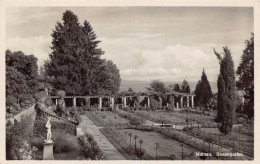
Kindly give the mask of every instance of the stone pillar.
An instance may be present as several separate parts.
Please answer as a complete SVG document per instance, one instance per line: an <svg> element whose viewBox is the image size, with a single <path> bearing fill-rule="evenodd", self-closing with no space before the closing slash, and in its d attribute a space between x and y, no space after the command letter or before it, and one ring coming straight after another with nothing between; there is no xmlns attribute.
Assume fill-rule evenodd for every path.
<svg viewBox="0 0 260 164"><path fill-rule="evenodd" d="M148 96L147 98L147 105L149 108L150 104L150 100Z"/></svg>
<svg viewBox="0 0 260 164"><path fill-rule="evenodd" d="M73 106L76 106L76 98L74 96L73 101Z"/></svg>
<svg viewBox="0 0 260 164"><path fill-rule="evenodd" d="M194 95L192 95L191 98L191 103L193 109L194 107Z"/></svg>
<svg viewBox="0 0 260 164"><path fill-rule="evenodd" d="M187 96L187 106L189 109L189 96Z"/></svg>
<svg viewBox="0 0 260 164"><path fill-rule="evenodd" d="M171 96L169 98L169 104L171 108L174 108L174 98L175 97ZM167 104L168 104L168 103L167 102Z"/></svg>
<svg viewBox="0 0 260 164"><path fill-rule="evenodd" d="M88 98L85 97L85 106L88 107Z"/></svg>
<svg viewBox="0 0 260 164"><path fill-rule="evenodd" d="M183 96L181 96L180 101L180 108L183 108Z"/></svg>
<svg viewBox="0 0 260 164"><path fill-rule="evenodd" d="M179 108L179 103L177 101L176 106L176 108Z"/></svg>
<svg viewBox="0 0 260 164"><path fill-rule="evenodd" d="M126 97L123 98L124 107L126 107Z"/></svg>
<svg viewBox="0 0 260 164"><path fill-rule="evenodd" d="M58 104L58 99L57 97L55 101L56 105Z"/></svg>
<svg viewBox="0 0 260 164"><path fill-rule="evenodd" d="M53 152L53 143L43 143L44 146L43 151L43 160L53 160L54 159Z"/></svg>
<svg viewBox="0 0 260 164"><path fill-rule="evenodd" d="M103 108L102 107L102 97L99 97L99 109Z"/></svg>
<svg viewBox="0 0 260 164"><path fill-rule="evenodd" d="M111 107L114 108L114 97L109 98L111 99Z"/></svg>

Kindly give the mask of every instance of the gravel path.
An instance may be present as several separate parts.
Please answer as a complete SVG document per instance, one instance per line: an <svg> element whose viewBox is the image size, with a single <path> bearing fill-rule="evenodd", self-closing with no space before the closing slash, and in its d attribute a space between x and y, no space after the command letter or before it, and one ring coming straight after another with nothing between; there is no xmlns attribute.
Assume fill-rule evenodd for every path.
<svg viewBox="0 0 260 164"><path fill-rule="evenodd" d="M93 135L94 139L97 143L101 150L105 155L105 159L108 160L126 160L126 159L113 145L103 134L99 129L101 128L99 127L98 127L86 116L82 115L81 118L82 121L78 127L82 128L84 130L88 133L92 135Z"/></svg>

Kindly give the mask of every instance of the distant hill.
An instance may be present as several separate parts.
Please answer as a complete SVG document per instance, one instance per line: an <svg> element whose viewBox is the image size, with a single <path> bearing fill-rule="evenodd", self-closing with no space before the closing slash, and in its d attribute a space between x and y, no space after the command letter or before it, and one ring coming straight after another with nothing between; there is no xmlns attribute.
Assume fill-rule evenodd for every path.
<svg viewBox="0 0 260 164"><path fill-rule="evenodd" d="M147 91L146 88L147 87L149 87L149 83L151 82L139 81L121 81L120 91L124 91L124 90L126 91L130 88L128 87L132 87L132 89L136 92L143 92ZM211 88L213 93L216 93L217 91L217 82L210 82ZM197 82L188 82L192 91L194 91L196 86ZM175 84L177 82L164 82L165 85L168 86L171 84ZM181 87L182 82L178 82L178 83Z"/></svg>

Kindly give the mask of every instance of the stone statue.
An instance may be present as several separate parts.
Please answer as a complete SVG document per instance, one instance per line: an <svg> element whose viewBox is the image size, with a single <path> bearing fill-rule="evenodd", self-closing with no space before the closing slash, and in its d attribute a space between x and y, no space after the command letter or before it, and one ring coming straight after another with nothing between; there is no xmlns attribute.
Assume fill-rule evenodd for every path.
<svg viewBox="0 0 260 164"><path fill-rule="evenodd" d="M66 107L64 99L65 95L65 91L59 91L57 94L59 98L57 102L56 111L57 115L61 117L65 117L66 115Z"/></svg>
<svg viewBox="0 0 260 164"><path fill-rule="evenodd" d="M45 140L43 141L46 143L52 143L51 136L52 138L51 128L50 119L52 118L49 117L45 126L46 127L47 135Z"/></svg>

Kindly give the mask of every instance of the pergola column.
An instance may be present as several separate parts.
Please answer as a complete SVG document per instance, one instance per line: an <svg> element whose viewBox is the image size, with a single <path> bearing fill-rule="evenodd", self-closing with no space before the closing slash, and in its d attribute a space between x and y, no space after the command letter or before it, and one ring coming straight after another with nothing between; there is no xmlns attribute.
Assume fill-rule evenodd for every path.
<svg viewBox="0 0 260 164"><path fill-rule="evenodd" d="M189 96L187 96L187 108L189 108Z"/></svg>
<svg viewBox="0 0 260 164"><path fill-rule="evenodd" d="M150 104L150 100L148 96L147 98L147 105L149 108Z"/></svg>
<svg viewBox="0 0 260 164"><path fill-rule="evenodd" d="M126 108L126 97L123 97L124 108L125 106Z"/></svg>
<svg viewBox="0 0 260 164"><path fill-rule="evenodd" d="M181 96L180 101L180 108L183 108L183 96Z"/></svg>
<svg viewBox="0 0 260 164"><path fill-rule="evenodd" d="M174 96L172 96L171 102L169 103L171 103L173 108L175 108L174 103Z"/></svg>
<svg viewBox="0 0 260 164"><path fill-rule="evenodd" d="M179 108L179 103L177 101L176 106L176 108Z"/></svg>
<svg viewBox="0 0 260 164"><path fill-rule="evenodd" d="M76 97L74 97L73 100L73 106L76 106Z"/></svg>
<svg viewBox="0 0 260 164"><path fill-rule="evenodd" d="M57 106L58 103L58 99L56 97L55 102Z"/></svg>
<svg viewBox="0 0 260 164"><path fill-rule="evenodd" d="M99 97L99 109L103 108L102 107L102 97Z"/></svg>
<svg viewBox="0 0 260 164"><path fill-rule="evenodd" d="M111 107L114 108L114 97L112 97L110 98L111 102Z"/></svg>
<svg viewBox="0 0 260 164"><path fill-rule="evenodd" d="M191 98L191 103L193 109L194 107L194 95L192 95Z"/></svg>

